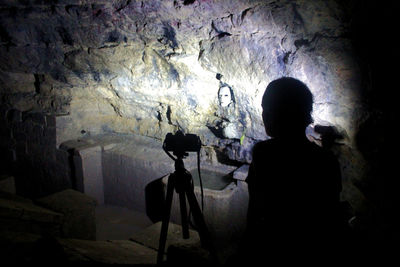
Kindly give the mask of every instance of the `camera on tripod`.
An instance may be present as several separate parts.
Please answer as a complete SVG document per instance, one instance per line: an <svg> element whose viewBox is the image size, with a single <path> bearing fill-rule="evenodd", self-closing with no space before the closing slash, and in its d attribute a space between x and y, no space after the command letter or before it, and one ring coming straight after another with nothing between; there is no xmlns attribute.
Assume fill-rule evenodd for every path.
<svg viewBox="0 0 400 267"><path fill-rule="evenodd" d="M166 151L171 151L175 155L179 157L180 156L185 156L188 155L184 152L199 152L201 148L201 141L199 137L197 135L193 134L183 134L183 132L179 131L177 131L174 136L172 133L168 133L164 141L164 147Z"/></svg>
<svg viewBox="0 0 400 267"><path fill-rule="evenodd" d="M167 189L165 203L165 209L161 228L157 258L157 264L162 264L166 242L174 189L178 193L181 213L182 234L184 239L189 238L189 231L190 215L187 214L186 202L186 198L189 204L191 213L195 222L195 226L198 230L202 246L210 250L211 255L215 256L216 254L215 249L212 244L210 235L202 213L203 205L203 190L200 172L200 158L201 140L196 134L184 134L180 131L178 131L174 134L168 133L163 143L163 148L167 155L175 161L175 172L170 175L168 179ZM192 179L192 175L185 168L183 158L189 154L186 152L197 152L197 156L198 168L201 192L202 206L201 210L195 195ZM172 152L178 158L175 158L168 152Z"/></svg>

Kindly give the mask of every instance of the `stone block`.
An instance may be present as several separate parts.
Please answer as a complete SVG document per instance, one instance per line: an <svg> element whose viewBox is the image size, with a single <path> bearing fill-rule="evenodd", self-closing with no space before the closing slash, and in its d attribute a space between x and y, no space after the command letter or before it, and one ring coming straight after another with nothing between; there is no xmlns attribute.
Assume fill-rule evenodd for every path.
<svg viewBox="0 0 400 267"><path fill-rule="evenodd" d="M46 126L49 127L56 127L56 116L54 115L46 115L45 118L46 122Z"/></svg>
<svg viewBox="0 0 400 267"><path fill-rule="evenodd" d="M198 265L203 266L203 262L210 264L210 253L206 249L202 248L198 232L191 229L189 229L189 239L183 239L182 234L182 229L181 225L175 224L170 222L168 225L168 230L164 253L167 255L167 263L173 266ZM130 239L158 251L159 245L159 240L162 222L158 222L137 233L132 237ZM220 249L217 253L218 258L222 257Z"/></svg>
<svg viewBox="0 0 400 267"><path fill-rule="evenodd" d="M179 246L190 245L196 245L200 243L200 238L198 232L190 229L189 232L190 239L182 239L182 228L180 225L169 222L167 236L166 244L166 248L171 245ZM159 247L159 239L161 231L161 227L162 223L158 222L133 235L130 239L134 241L144 245L157 251Z"/></svg>
<svg viewBox="0 0 400 267"><path fill-rule="evenodd" d="M96 200L93 198L75 190L68 189L63 191L62 191L37 200L36 202L41 205L64 215L64 218L62 226L62 233L64 237L84 239L91 240L95 240L96 236L95 208L97 204Z"/></svg>
<svg viewBox="0 0 400 267"><path fill-rule="evenodd" d="M103 147L103 151L106 151L111 149L115 147L117 145L113 143L109 143L111 144L105 144Z"/></svg>
<svg viewBox="0 0 400 267"><path fill-rule="evenodd" d="M63 142L59 145L59 149L66 151L71 151L80 150L90 146L91 145L87 142L83 140L69 140L64 142Z"/></svg>
<svg viewBox="0 0 400 267"><path fill-rule="evenodd" d="M92 147L85 147L75 150L75 154L73 158L78 189L88 195L96 199L100 205L104 203L104 184L103 180L102 157L102 150L100 146L94 146Z"/></svg>
<svg viewBox="0 0 400 267"><path fill-rule="evenodd" d="M0 122L4 122L6 119L7 113L9 109L6 105L2 105L1 107L0 105Z"/></svg>
<svg viewBox="0 0 400 267"><path fill-rule="evenodd" d="M0 136L5 136L9 135L10 129L8 128L5 120L1 120L0 118L0 126L1 124L0 131Z"/></svg>
<svg viewBox="0 0 400 267"><path fill-rule="evenodd" d="M63 220L63 214L36 205L30 200L5 192L0 192L0 229L8 231L13 231L31 233L44 234L46 233L54 235L60 235L60 227Z"/></svg>
<svg viewBox="0 0 400 267"><path fill-rule="evenodd" d="M248 175L249 165L245 164L246 165L243 165L236 170L234 171L233 176L234 179L242 181L245 181Z"/></svg>
<svg viewBox="0 0 400 267"><path fill-rule="evenodd" d="M72 181L71 171L70 167L68 163L55 162L54 164L53 162L54 170L54 174L53 176L57 178L65 187L63 188L73 188Z"/></svg>
<svg viewBox="0 0 400 267"><path fill-rule="evenodd" d="M21 111L20 111L16 109L12 109L8 111L7 116L7 121L12 124L13 123L21 122L22 118L22 114Z"/></svg>
<svg viewBox="0 0 400 267"><path fill-rule="evenodd" d="M13 147L14 147L15 143L15 141L11 135L11 131L8 130L10 129L2 129L3 133L0 134L0 147L8 148Z"/></svg>
<svg viewBox="0 0 400 267"><path fill-rule="evenodd" d="M17 143L16 146L16 150L15 148L16 155L18 160L25 157L27 154L27 147L25 143Z"/></svg>
<svg viewBox="0 0 400 267"><path fill-rule="evenodd" d="M27 137L25 133L19 132L17 132L13 134L13 137L17 143L25 143L27 141Z"/></svg>
<svg viewBox="0 0 400 267"><path fill-rule="evenodd" d="M32 121L32 122L40 125L44 125L46 124L45 115L41 113L37 112L24 112L22 115L22 120L25 121Z"/></svg>
<svg viewBox="0 0 400 267"><path fill-rule="evenodd" d="M63 247L58 243L56 238L38 233L28 233L24 232L8 231L4 229L0 229L0 241L2 245L2 249L0 253L0 256L2 260L2 266L24 266L34 264L32 265L59 266L63 266L67 263L66 258L68 259L73 258L74 254L65 251Z"/></svg>
<svg viewBox="0 0 400 267"><path fill-rule="evenodd" d="M0 191L11 193L11 194L15 194L16 192L15 184L15 180L13 176L9 176L3 175L5 176L0 176Z"/></svg>
<svg viewBox="0 0 400 267"><path fill-rule="evenodd" d="M130 141L119 144L112 148L103 152L103 169L105 202L108 204L125 207L142 212L146 212L146 197L145 188L149 183L174 171L173 162L162 150L162 144L156 140L146 137L136 136L132 138L132 144Z"/></svg>
<svg viewBox="0 0 400 267"><path fill-rule="evenodd" d="M67 166L69 163L69 158L70 154L66 151L61 149L56 149L55 154L56 152L56 159L57 163L59 163Z"/></svg>
<svg viewBox="0 0 400 267"><path fill-rule="evenodd" d="M0 80L4 89L8 90L15 91L22 93L27 93L34 92L35 90L34 84L35 80L33 75L28 73L18 72L2 72L4 71L0 72Z"/></svg>
<svg viewBox="0 0 400 267"><path fill-rule="evenodd" d="M11 136L15 136L17 133L21 133L26 134L28 125L21 122L15 122L10 125L11 135Z"/></svg>
<svg viewBox="0 0 400 267"><path fill-rule="evenodd" d="M46 157L41 165L43 168L43 176L44 180L43 183L47 186L48 190L45 192L53 193L65 189L69 188L73 188L70 173L68 166L63 165L56 162L49 156L46 155Z"/></svg>
<svg viewBox="0 0 400 267"><path fill-rule="evenodd" d="M36 144L40 144L41 140L43 137L43 126L36 124L32 124L31 128L30 126L29 129L30 131L27 132L28 142L32 142Z"/></svg>
<svg viewBox="0 0 400 267"><path fill-rule="evenodd" d="M34 202L30 199L26 198L19 195L14 194L2 191L0 191L0 199L3 200L7 200L21 202L32 204Z"/></svg>
<svg viewBox="0 0 400 267"><path fill-rule="evenodd" d="M6 158L7 162L12 163L10 162L15 162L17 158L16 150L14 149L8 149L6 152Z"/></svg>
<svg viewBox="0 0 400 267"><path fill-rule="evenodd" d="M124 240L97 241L70 239L63 239L59 241L63 245L64 249L72 250L82 256L82 258L90 259L89 265L120 265L132 266L136 265L141 266L150 266L155 265L157 257L157 252L154 250L132 241Z"/></svg>
<svg viewBox="0 0 400 267"><path fill-rule="evenodd" d="M192 245L188 245L180 246L172 245L168 247L166 264L170 266L200 266L215 265L218 263L222 263L219 255L217 253L218 262L216 262L211 256L210 252L204 248L199 245L194 246Z"/></svg>
<svg viewBox="0 0 400 267"><path fill-rule="evenodd" d="M26 151L28 156L33 157L41 156L45 153L42 153L43 149L43 147L36 143L32 142L27 142L26 146L27 150Z"/></svg>
<svg viewBox="0 0 400 267"><path fill-rule="evenodd" d="M43 132L43 134L41 138L40 139L40 143L43 145L50 145L56 148L56 128L54 127L44 127Z"/></svg>

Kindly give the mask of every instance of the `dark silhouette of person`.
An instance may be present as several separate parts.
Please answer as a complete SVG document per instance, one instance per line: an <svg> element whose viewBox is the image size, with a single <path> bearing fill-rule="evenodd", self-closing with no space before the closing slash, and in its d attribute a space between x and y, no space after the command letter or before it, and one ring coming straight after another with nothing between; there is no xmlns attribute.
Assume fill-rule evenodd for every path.
<svg viewBox="0 0 400 267"><path fill-rule="evenodd" d="M313 97L308 87L302 82L293 78L284 77L273 81L268 85L263 96L262 103L263 112L262 116L266 132L270 139L257 143L253 149L253 157L247 178L249 197L247 228L242 252L254 261L273 260L297 261L301 259L315 259L325 253L333 253L332 249L340 242L342 225L340 214L341 173L338 161L329 151L308 140L305 134L306 127L313 121L311 116L313 101Z"/></svg>

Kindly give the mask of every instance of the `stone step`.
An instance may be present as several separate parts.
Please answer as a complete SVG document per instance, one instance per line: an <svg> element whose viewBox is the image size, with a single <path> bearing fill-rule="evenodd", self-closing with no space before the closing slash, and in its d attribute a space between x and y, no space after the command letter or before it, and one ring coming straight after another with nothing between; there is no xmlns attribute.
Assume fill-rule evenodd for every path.
<svg viewBox="0 0 400 267"><path fill-rule="evenodd" d="M78 191L70 189L64 190L39 199L35 200L36 203L44 207L60 213L64 215L64 218L62 224L62 233L63 237L70 238L93 240L96 240L96 231L95 210L97 203L95 199Z"/></svg>
<svg viewBox="0 0 400 267"><path fill-rule="evenodd" d="M35 234L0 230L0 255L2 263L9 264L23 265L28 264L49 264L49 266L64 266L89 265L155 265L157 255L156 251L132 241L126 240L96 241L91 240L71 239L56 238Z"/></svg>
<svg viewBox="0 0 400 267"><path fill-rule="evenodd" d="M96 228L95 213L96 201L92 198L80 192L71 189L67 189L36 200L32 200L10 193L0 191L0 225L3 230L41 234L45 233L54 236L69 238L96 240Z"/></svg>
<svg viewBox="0 0 400 267"><path fill-rule="evenodd" d="M119 240L99 241L72 239L60 239L59 242L64 248L70 262L89 262L99 264L142 265L156 265L157 252L153 249L129 240Z"/></svg>
<svg viewBox="0 0 400 267"><path fill-rule="evenodd" d="M35 233L41 234L42 233L46 233L57 236L61 235L61 225L63 221L64 215L60 213L41 207L35 204L30 200L7 192L0 192L0 227L3 231L7 230L20 232Z"/></svg>
<svg viewBox="0 0 400 267"><path fill-rule="evenodd" d="M164 263L173 266L203 266L211 263L209 251L203 248L202 248L199 235L197 231L191 230L189 228L189 239L183 239L181 226L170 222L168 226L167 240L166 241L164 255ZM130 240L131 240L150 248L158 252L159 246L159 241L162 222L157 222L131 237Z"/></svg>
<svg viewBox="0 0 400 267"><path fill-rule="evenodd" d="M66 238L55 238L48 235L43 236L38 234L0 230L0 255L5 263L45 263L61 265L66 264L70 265L81 264L91 265L95 264L106 265L156 265L159 236L161 227L161 223L157 223L136 234L129 240L104 240L100 241ZM170 223L169 228L166 248L169 248L170 259L173 255L174 262L184 259L188 261L188 257L197 261L207 260L207 252L201 249L199 237L197 232L190 230L190 239L182 239L181 226Z"/></svg>
<svg viewBox="0 0 400 267"><path fill-rule="evenodd" d="M14 194L16 193L15 180L13 176L7 175L0 175L0 190L1 192L5 192L9 193Z"/></svg>
<svg viewBox="0 0 400 267"><path fill-rule="evenodd" d="M179 225L170 222L168 226L168 231L166 243L166 249L171 245L178 246L186 246L190 245L195 246L200 246L200 239L197 231L189 230L189 234L190 238L188 239L182 239L182 227ZM161 230L161 222L158 222L133 235L130 239L131 240L150 248L155 249L153 250L158 250L159 246L159 241Z"/></svg>
<svg viewBox="0 0 400 267"><path fill-rule="evenodd" d="M121 207L108 205L98 205L96 208L96 240L127 240L135 233L142 231L147 227L153 224L146 214L141 212Z"/></svg>

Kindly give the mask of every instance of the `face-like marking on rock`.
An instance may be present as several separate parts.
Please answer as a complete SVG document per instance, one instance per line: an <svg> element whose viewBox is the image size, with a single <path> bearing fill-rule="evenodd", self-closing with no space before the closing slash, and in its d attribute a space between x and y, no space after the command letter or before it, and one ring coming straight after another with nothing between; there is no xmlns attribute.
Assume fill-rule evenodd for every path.
<svg viewBox="0 0 400 267"><path fill-rule="evenodd" d="M220 88L218 94L219 102L221 107L227 107L232 101L231 92L229 88L230 87L224 86Z"/></svg>

